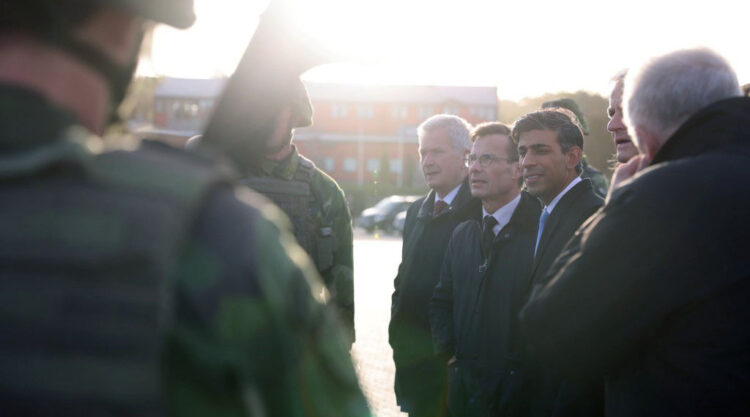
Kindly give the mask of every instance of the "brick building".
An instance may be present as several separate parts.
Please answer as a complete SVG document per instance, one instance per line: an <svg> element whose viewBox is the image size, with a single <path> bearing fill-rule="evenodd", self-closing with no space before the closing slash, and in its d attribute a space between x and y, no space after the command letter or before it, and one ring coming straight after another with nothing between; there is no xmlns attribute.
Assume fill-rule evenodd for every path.
<svg viewBox="0 0 750 417"><path fill-rule="evenodd" d="M423 121L434 114L445 113L459 115L473 124L497 119L497 95L495 87L403 86L364 86L358 85L306 83L314 108L314 126L295 131L295 142L302 153L342 184L361 185L375 181L388 182L399 187L423 184L418 161L416 127ZM187 138L201 131L226 80L222 79L204 80L166 79L155 89L154 108L154 133Z"/></svg>

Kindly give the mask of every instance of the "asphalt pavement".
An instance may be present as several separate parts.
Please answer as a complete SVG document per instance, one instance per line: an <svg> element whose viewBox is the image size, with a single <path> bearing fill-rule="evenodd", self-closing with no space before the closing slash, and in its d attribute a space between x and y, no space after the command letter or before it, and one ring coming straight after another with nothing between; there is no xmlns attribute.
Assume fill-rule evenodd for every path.
<svg viewBox="0 0 750 417"><path fill-rule="evenodd" d="M396 235L378 234L368 234L360 229L355 229L354 252L355 292L355 324L357 339L352 349L355 366L359 375L361 386L370 404L374 417L406 417L406 413L401 413L395 402L395 395L393 390L394 374L394 367L392 359L392 351L388 343L388 324L390 317L390 298L393 291L393 283L401 258L401 237Z"/></svg>

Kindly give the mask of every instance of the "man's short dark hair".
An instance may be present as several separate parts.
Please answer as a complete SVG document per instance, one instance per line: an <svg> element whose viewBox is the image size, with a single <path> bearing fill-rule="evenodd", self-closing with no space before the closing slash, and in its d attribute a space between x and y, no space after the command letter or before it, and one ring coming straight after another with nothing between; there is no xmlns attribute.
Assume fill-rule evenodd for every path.
<svg viewBox="0 0 750 417"><path fill-rule="evenodd" d="M555 131L563 153L567 152L574 147L578 147L583 151L583 134L580 126L576 123L576 119L574 114L568 110L559 108L554 109L540 110L526 114L515 122L512 131L512 137L513 141L517 146L521 134L535 130L542 130ZM582 172L582 167L580 163L575 167L578 173Z"/></svg>
<svg viewBox="0 0 750 417"><path fill-rule="evenodd" d="M517 147L512 138L511 137L511 128L504 124L499 122L486 122L476 126L471 134L471 143L475 142L480 137L499 134L509 137L508 143L509 141L507 152L508 158L513 161L518 161L519 157Z"/></svg>

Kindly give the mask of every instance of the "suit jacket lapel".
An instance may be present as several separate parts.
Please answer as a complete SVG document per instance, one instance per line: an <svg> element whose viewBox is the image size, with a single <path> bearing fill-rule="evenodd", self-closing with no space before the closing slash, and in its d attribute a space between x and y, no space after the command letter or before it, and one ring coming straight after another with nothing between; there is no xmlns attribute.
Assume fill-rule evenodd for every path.
<svg viewBox="0 0 750 417"><path fill-rule="evenodd" d="M532 278L536 277L538 267L545 254L546 249L564 217L566 217L571 207L582 193L588 188L590 188L590 184L587 180L583 180L568 191L560 200L557 204L547 220L540 240L532 271Z"/></svg>

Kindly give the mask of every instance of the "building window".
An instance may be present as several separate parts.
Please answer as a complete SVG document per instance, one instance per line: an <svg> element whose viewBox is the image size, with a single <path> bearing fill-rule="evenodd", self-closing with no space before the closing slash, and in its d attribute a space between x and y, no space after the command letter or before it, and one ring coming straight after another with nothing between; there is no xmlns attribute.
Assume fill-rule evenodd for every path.
<svg viewBox="0 0 750 417"><path fill-rule="evenodd" d="M428 118L434 114L434 110L433 110L432 106L420 106L418 109L418 116L420 120L424 120Z"/></svg>
<svg viewBox="0 0 750 417"><path fill-rule="evenodd" d="M402 163L401 159L391 159L389 163L389 168L390 172L396 173L400 173L402 170Z"/></svg>
<svg viewBox="0 0 750 417"><path fill-rule="evenodd" d="M360 104L358 107L358 117L362 119L370 119L374 118L374 108L372 105L368 104Z"/></svg>
<svg viewBox="0 0 750 417"><path fill-rule="evenodd" d="M346 104L334 103L331 108L332 110L332 117L335 118L343 118L347 117L348 113L348 109Z"/></svg>
<svg viewBox="0 0 750 417"><path fill-rule="evenodd" d="M343 165L343 170L347 172L355 172L357 169L357 160L354 158L345 158L344 157L342 167Z"/></svg>
<svg viewBox="0 0 750 417"><path fill-rule="evenodd" d="M403 120L407 118L408 114L408 107L404 105L396 105L392 106L392 115L393 119L399 120Z"/></svg>
<svg viewBox="0 0 750 417"><path fill-rule="evenodd" d="M460 108L456 106L446 105L443 109L443 113L453 115L459 115L460 109Z"/></svg>
<svg viewBox="0 0 750 417"><path fill-rule="evenodd" d="M372 172L379 171L380 169L380 159L376 158L371 158L367 160L366 165L368 171Z"/></svg>
<svg viewBox="0 0 750 417"><path fill-rule="evenodd" d="M329 157L324 157L322 161L322 168L324 171L331 172L333 171L335 166L334 159L335 158Z"/></svg>
<svg viewBox="0 0 750 417"><path fill-rule="evenodd" d="M496 120L496 113L494 107L472 107L470 110L470 114L472 115L488 121Z"/></svg>

